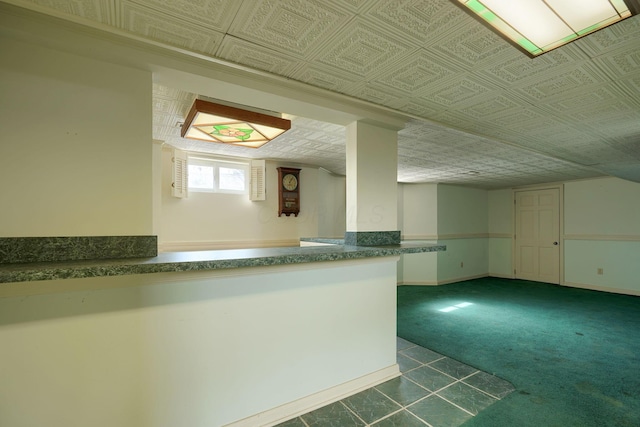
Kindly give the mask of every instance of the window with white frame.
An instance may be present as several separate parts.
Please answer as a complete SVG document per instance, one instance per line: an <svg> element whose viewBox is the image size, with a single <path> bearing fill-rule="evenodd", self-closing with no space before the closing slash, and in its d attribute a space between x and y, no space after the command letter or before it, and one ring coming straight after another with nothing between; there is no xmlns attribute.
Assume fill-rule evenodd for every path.
<svg viewBox="0 0 640 427"><path fill-rule="evenodd" d="M189 156L188 161L188 188L190 192L209 192L239 194L248 194L249 182L249 164L240 162L231 161L202 157Z"/></svg>

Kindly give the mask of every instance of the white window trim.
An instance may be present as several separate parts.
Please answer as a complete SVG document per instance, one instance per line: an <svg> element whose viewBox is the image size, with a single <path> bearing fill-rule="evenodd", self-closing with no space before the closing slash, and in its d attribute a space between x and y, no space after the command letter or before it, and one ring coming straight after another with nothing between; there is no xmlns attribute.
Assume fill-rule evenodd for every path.
<svg viewBox="0 0 640 427"><path fill-rule="evenodd" d="M188 164L193 165L202 164L206 165L210 164L214 169L214 183L212 189L197 188L188 186L188 191L191 193L210 193L225 194L248 195L250 188L250 180L251 174L249 161L234 160L224 159L199 155L194 155L188 154ZM244 190L219 189L219 168L226 166L244 170L245 185Z"/></svg>

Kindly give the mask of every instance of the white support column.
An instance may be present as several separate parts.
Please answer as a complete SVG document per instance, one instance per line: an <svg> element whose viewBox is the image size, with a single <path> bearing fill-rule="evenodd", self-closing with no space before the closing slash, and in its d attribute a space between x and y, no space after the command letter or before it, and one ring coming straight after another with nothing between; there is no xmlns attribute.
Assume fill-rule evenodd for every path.
<svg viewBox="0 0 640 427"><path fill-rule="evenodd" d="M397 129L358 121L347 125L346 161L347 211L345 243L363 245L398 244L400 240L397 219Z"/></svg>

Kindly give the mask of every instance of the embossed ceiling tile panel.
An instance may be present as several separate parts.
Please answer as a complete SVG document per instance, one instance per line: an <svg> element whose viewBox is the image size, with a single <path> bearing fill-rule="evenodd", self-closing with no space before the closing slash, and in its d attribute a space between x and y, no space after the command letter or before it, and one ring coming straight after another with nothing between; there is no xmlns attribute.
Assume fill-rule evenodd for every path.
<svg viewBox="0 0 640 427"><path fill-rule="evenodd" d="M431 102L439 104L448 108L459 108L477 103L495 97L500 90L496 85L472 74L466 74L456 75L443 79L438 82L436 87L430 86L420 90L418 94Z"/></svg>
<svg viewBox="0 0 640 427"><path fill-rule="evenodd" d="M630 102L636 103L640 104L640 97L633 95L640 93L640 73L623 79L619 79L616 83L627 96L626 99Z"/></svg>
<svg viewBox="0 0 640 427"><path fill-rule="evenodd" d="M506 96L501 93L496 91L489 98L481 100L474 104L462 108L457 111L460 113L477 119L490 118L517 108L521 107L521 104L516 102L510 97Z"/></svg>
<svg viewBox="0 0 640 427"><path fill-rule="evenodd" d="M422 98L397 98L391 101L386 105L392 108L404 112L411 115L428 119L435 117L444 110L444 107L438 104L434 103Z"/></svg>
<svg viewBox="0 0 640 427"><path fill-rule="evenodd" d="M501 141L513 141L513 137L514 133L508 129L504 129L496 126L493 122L486 120L481 121L471 116L460 113L454 110L446 110L433 119L448 127L476 135L481 135L485 137Z"/></svg>
<svg viewBox="0 0 640 427"><path fill-rule="evenodd" d="M117 0L71 0L64 1L54 0L27 0L27 2L48 8L60 12L98 22L105 24L112 25L116 25L115 10L115 3Z"/></svg>
<svg viewBox="0 0 640 427"><path fill-rule="evenodd" d="M570 45L559 48L534 59L529 58L518 51L516 55L511 51L503 52L493 58L492 63L475 68L474 71L488 79L503 87L508 88L514 84L532 79L538 80L544 75L550 75L547 73L557 73L561 70L568 70L583 62L587 59L585 54L580 50Z"/></svg>
<svg viewBox="0 0 640 427"><path fill-rule="evenodd" d="M443 129L437 124L424 121L416 119L411 119L413 120L408 121L403 129L399 131L399 135L403 135L419 137L429 137L443 132Z"/></svg>
<svg viewBox="0 0 640 427"><path fill-rule="evenodd" d="M180 115L184 120L196 97L196 95L185 91L167 87L162 85L154 84L153 87L153 100L154 106L153 111L165 112ZM156 104L161 102L163 104Z"/></svg>
<svg viewBox="0 0 640 427"><path fill-rule="evenodd" d="M592 57L596 57L607 51L615 50L623 45L631 44L636 46L640 37L640 16L635 16L598 31L574 42L573 43Z"/></svg>
<svg viewBox="0 0 640 427"><path fill-rule="evenodd" d="M615 138L612 140L605 142L609 145L620 151L621 151L634 158L640 160L640 138L637 133L620 137Z"/></svg>
<svg viewBox="0 0 640 427"><path fill-rule="evenodd" d="M380 1L366 13L366 17L371 17L387 28L401 29L405 37L409 37L422 45L429 45L436 44L439 40L448 35L454 34L473 23L473 19L450 2L426 0L396 0L394 1Z"/></svg>
<svg viewBox="0 0 640 427"><path fill-rule="evenodd" d="M559 148L556 152L557 156L585 166L599 167L602 163L626 161L628 159L623 154L609 148L604 148L589 147L590 148L581 151Z"/></svg>
<svg viewBox="0 0 640 427"><path fill-rule="evenodd" d="M584 62L572 69L566 69L557 73L548 73L541 76L535 81L528 80L514 87L514 91L527 99L532 103L545 102L549 102L565 97L573 97L580 93L594 89L609 81L609 78L600 71L592 64Z"/></svg>
<svg viewBox="0 0 640 427"><path fill-rule="evenodd" d="M368 85L363 80L361 83L353 86L346 89L345 93L353 97L376 104L386 106L401 111L403 111L394 107L399 99L398 94L387 88L383 87L377 87L372 85Z"/></svg>
<svg viewBox="0 0 640 427"><path fill-rule="evenodd" d="M550 127L541 126L539 129L532 131L525 135L518 135L512 136L512 139L517 138L519 145L534 148L548 147L547 150L559 149L562 147L572 147L576 150L580 150L581 147L585 148L594 143L599 143L601 137L593 134L584 128L580 129L570 126L548 126Z"/></svg>
<svg viewBox="0 0 640 427"><path fill-rule="evenodd" d="M179 123L182 123L196 96L190 93L160 85L154 83L153 88L152 106L153 116L153 138L159 140L166 141L181 137Z"/></svg>
<svg viewBox="0 0 640 427"><path fill-rule="evenodd" d="M315 48L344 25L352 18L352 14L319 0L261 0L257 1L245 1L239 11L228 32L237 37L284 53L302 58L309 58Z"/></svg>
<svg viewBox="0 0 640 427"><path fill-rule="evenodd" d="M359 18L355 18L349 25L342 27L332 38L314 60L331 67L337 68L346 72L355 74L362 77L369 77L382 68L394 65L399 58L406 57L409 52L418 50L417 46L409 43L398 37L383 31L378 27L374 26Z"/></svg>
<svg viewBox="0 0 640 427"><path fill-rule="evenodd" d="M325 0L325 3L331 4L337 8L342 8L351 12L361 13L367 10L380 1L378 0Z"/></svg>
<svg viewBox="0 0 640 427"><path fill-rule="evenodd" d="M410 95L418 92L426 87L433 86L433 84L443 78L463 73L463 68L453 65L442 65L434 61L429 57L429 53L422 48L417 51L409 52L408 56L401 58L397 58L396 62L393 67L388 68L373 77L372 86L383 86L401 95Z"/></svg>
<svg viewBox="0 0 640 427"><path fill-rule="evenodd" d="M584 112L588 113L593 112L598 113L604 110L612 109L619 110L625 110L629 109L629 101L625 100L626 94L613 84L594 85L589 91L580 91L565 97L538 104L539 109L555 114L564 116L568 118L578 118Z"/></svg>
<svg viewBox="0 0 640 427"><path fill-rule="evenodd" d="M265 71L284 76L290 76L296 68L301 66L299 59L273 50L268 48L256 45L232 36L226 35L223 39L217 53L217 57L250 67L254 69Z"/></svg>
<svg viewBox="0 0 640 427"><path fill-rule="evenodd" d="M607 52L593 59L593 62L606 72L612 79L615 79L638 75L640 72L640 34L633 44L629 43L624 48L611 52Z"/></svg>
<svg viewBox="0 0 640 427"><path fill-rule="evenodd" d="M346 93L353 95L362 85L361 78L356 75L327 67L322 65L304 63L300 63L298 68L291 72L290 77L297 80L308 84L314 86L340 93Z"/></svg>
<svg viewBox="0 0 640 427"><path fill-rule="evenodd" d="M346 132L345 126L315 120L303 117L296 117L294 123L296 128L301 128L315 131L319 135L324 135L329 134L341 136L343 138L345 138Z"/></svg>
<svg viewBox="0 0 640 427"><path fill-rule="evenodd" d="M634 135L640 139L640 111L624 111L620 112L612 111L603 111L599 114L595 114L585 117L580 126L592 134L600 136L601 139L605 139L623 137Z"/></svg>
<svg viewBox="0 0 640 427"><path fill-rule="evenodd" d="M428 47L428 51L438 52L440 56L456 62L467 69L477 68L483 65L487 65L492 64L495 59L507 55L522 55L522 54L487 28L474 22L471 22L456 31L451 33L449 37L438 41L438 43ZM459 12L465 15L464 11Z"/></svg>
<svg viewBox="0 0 640 427"><path fill-rule="evenodd" d="M187 0L129 0L145 7L153 9L178 19L192 22L204 27L212 29L223 33L227 30L242 2L237 0L201 0L197 1Z"/></svg>
<svg viewBox="0 0 640 427"><path fill-rule="evenodd" d="M344 152L345 148L345 135L325 134L312 129L301 128L297 128L295 119L292 125L292 129L277 139L271 142L271 146L283 147L287 147L293 144L308 148L315 147L319 150Z"/></svg>
<svg viewBox="0 0 640 427"><path fill-rule="evenodd" d="M215 52L222 41L223 34L175 19L169 20L166 15L140 6L136 4L124 1L121 8L121 24L122 28L144 37L196 52L210 54Z"/></svg>

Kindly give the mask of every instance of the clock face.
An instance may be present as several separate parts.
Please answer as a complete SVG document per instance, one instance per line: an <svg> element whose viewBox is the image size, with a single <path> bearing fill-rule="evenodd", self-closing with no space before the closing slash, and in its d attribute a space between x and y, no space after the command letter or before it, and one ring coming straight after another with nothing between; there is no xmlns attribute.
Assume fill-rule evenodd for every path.
<svg viewBox="0 0 640 427"><path fill-rule="evenodd" d="M297 188L298 184L298 181L296 177L292 174L285 174L282 180L282 184L285 189L289 191L293 191Z"/></svg>

